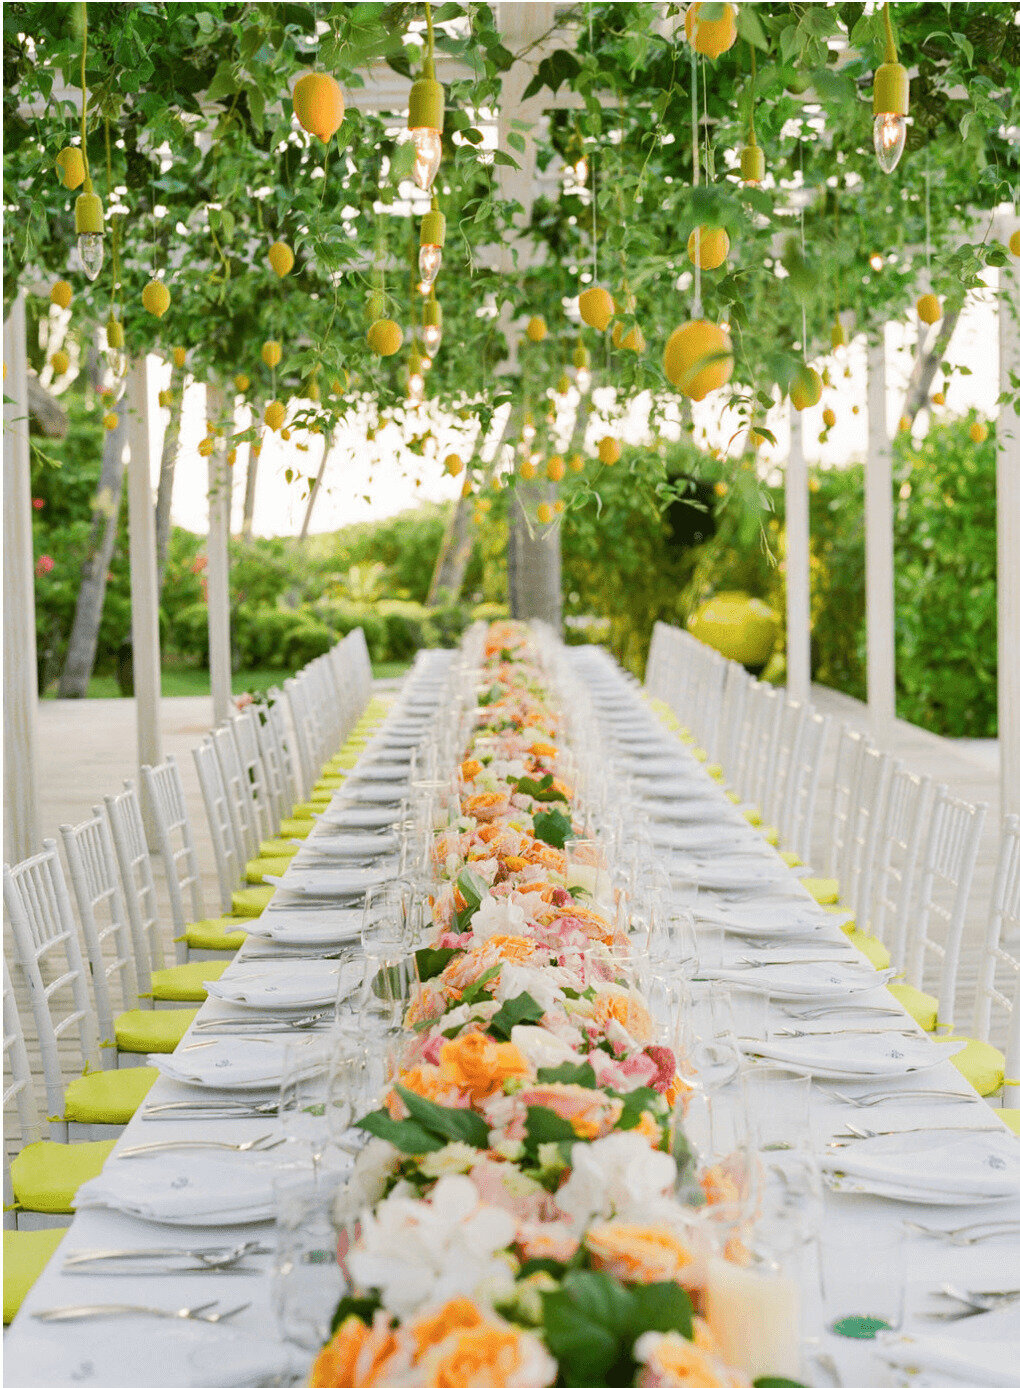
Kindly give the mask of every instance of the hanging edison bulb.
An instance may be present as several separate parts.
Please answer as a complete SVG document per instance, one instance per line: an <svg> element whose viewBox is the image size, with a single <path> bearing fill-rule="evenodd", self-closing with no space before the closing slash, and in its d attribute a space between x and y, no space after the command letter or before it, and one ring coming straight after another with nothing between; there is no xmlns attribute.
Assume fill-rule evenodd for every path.
<svg viewBox="0 0 1020 1388"><path fill-rule="evenodd" d="M423 307L422 320L423 325L422 334L425 351L430 358L434 357L438 351L442 340L442 309L435 297L434 288Z"/></svg>
<svg viewBox="0 0 1020 1388"><path fill-rule="evenodd" d="M442 251L445 244L446 222L445 216L438 208L435 197L433 197L431 210L422 217L418 265L422 284L429 291L433 286L442 263Z"/></svg>
<svg viewBox="0 0 1020 1388"><path fill-rule="evenodd" d="M75 201L75 227L77 235L77 248L83 271L90 281L95 281L101 272L104 261L105 247L105 221L102 201L93 191L91 180L86 174L85 190Z"/></svg>
<svg viewBox="0 0 1020 1388"><path fill-rule="evenodd" d="M413 181L423 192L430 192L441 162L445 96L443 86L435 78L433 57L431 50L425 58L422 77L412 85L409 98L408 128L415 147L415 156L412 172Z"/></svg>
<svg viewBox="0 0 1020 1388"><path fill-rule="evenodd" d="M909 79L905 67L898 62L892 30L889 6L886 2L883 10L886 36L885 60L875 73L873 100L873 139L877 160L882 171L890 175L897 166L904 149L907 130L907 113L909 109Z"/></svg>

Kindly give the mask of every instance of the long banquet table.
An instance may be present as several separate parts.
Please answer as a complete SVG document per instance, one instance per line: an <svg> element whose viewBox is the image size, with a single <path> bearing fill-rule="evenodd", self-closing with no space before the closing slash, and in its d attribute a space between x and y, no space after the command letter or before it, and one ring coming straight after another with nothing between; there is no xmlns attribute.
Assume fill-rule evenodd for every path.
<svg viewBox="0 0 1020 1388"><path fill-rule="evenodd" d="M156 1224L103 1208L80 1210L51 1263L35 1285L4 1340L8 1388L57 1388L84 1383L110 1388L286 1383L287 1352L276 1335L266 1255L245 1260L243 1270L113 1278L65 1271L65 1258L81 1249L175 1247L184 1249L256 1239L267 1249L274 1240L271 1220L248 1226ZM814 1102L833 1134L849 1119L896 1129L925 1125L938 1143L938 1128L996 1125L997 1120L947 1060L915 1078L883 1081L888 1089L925 1090L928 1097L859 1110L838 1100L832 1090L861 1092L859 1083L814 1084ZM1016 1287L1020 1277L1020 1240L1004 1237L966 1247L903 1232L908 1254L907 1331L930 1337L940 1326L924 1317L929 1295L944 1283L987 1289ZM646 785L656 807L669 798L670 766L682 766L684 784L703 777L705 791L723 800L723 794L677 738L662 727L637 688L597 647L569 652L575 672L589 684L606 736L623 711L661 739L661 766ZM911 1218L945 1229L980 1220L1020 1221L1020 1197L962 1207L909 1205L870 1196L842 1194L826 1200L826 1220L866 1260L870 1243ZM153 1121L145 1116L151 1104L193 1098L194 1092L162 1075L118 1143L118 1149L155 1140L209 1138L241 1143L273 1131L273 1117ZM819 1385L899 1382L864 1346L842 1342L822 1332L814 1266L807 1267L803 1291L822 1353L804 1369L804 1380ZM225 1307L251 1303L225 1326L208 1326L135 1317L68 1324L44 1324L32 1314L49 1307L110 1301L171 1309L215 1300ZM1020 1344L1020 1307L968 1319L942 1332L990 1349L1002 1377L929 1372L910 1381L934 1386L966 1382L1020 1382L1008 1352L996 1353L995 1344ZM763 862L763 898L770 897L819 914L818 940L834 970L860 971L862 962L833 919L824 915L788 870L773 856ZM368 763L387 745L388 730L413 716L425 729L442 686L448 652L420 655L394 708L365 753ZM251 967L274 968L299 952L249 936L224 978ZM893 1005L888 993L850 996L833 1026L847 1027L846 1046L854 1045L854 1026L880 1026L866 1010L878 998ZM240 1184L274 1154L231 1154ZM724 964L745 959L747 942L726 937ZM230 1015L230 1009L212 997L200 1010L199 1022ZM106 1172L129 1165L136 1170L150 1158L119 1159L115 1149ZM335 804L355 804L356 788L340 788ZM758 848L762 838L742 820L747 846ZM307 840L311 852L328 829L321 825ZM287 872L299 874L309 855L302 851ZM318 968L336 970L336 961L321 959ZM789 1017L776 1006L776 1018L789 1025ZM182 1044L194 1043L193 1029Z"/></svg>

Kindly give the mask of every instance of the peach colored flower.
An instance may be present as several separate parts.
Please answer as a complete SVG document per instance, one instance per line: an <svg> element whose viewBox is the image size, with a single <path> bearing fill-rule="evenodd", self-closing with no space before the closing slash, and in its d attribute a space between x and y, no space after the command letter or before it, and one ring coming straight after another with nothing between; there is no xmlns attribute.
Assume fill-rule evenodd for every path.
<svg viewBox="0 0 1020 1388"><path fill-rule="evenodd" d="M679 1235L665 1227L611 1222L595 1224L586 1232L585 1241L595 1268L628 1283L645 1283L680 1280L679 1273L694 1261L695 1255Z"/></svg>
<svg viewBox="0 0 1020 1388"><path fill-rule="evenodd" d="M500 1090L508 1078L528 1078L530 1072L527 1061L513 1043L499 1043L480 1033L469 1033L448 1041L441 1050L439 1074L442 1080L457 1087L467 1093L472 1103L480 1103Z"/></svg>
<svg viewBox="0 0 1020 1388"><path fill-rule="evenodd" d="M447 1302L436 1311L416 1318L409 1322L406 1328L413 1337L415 1345L413 1361L416 1365L428 1351L458 1331L474 1329L484 1324L484 1317L475 1304L468 1297L457 1297Z"/></svg>
<svg viewBox="0 0 1020 1388"><path fill-rule="evenodd" d="M599 994L594 1001L592 1016L598 1026L605 1027L612 1021L618 1022L638 1043L646 1043L652 1040L654 1033L654 1024L648 1011L634 994L604 992Z"/></svg>
<svg viewBox="0 0 1020 1388"><path fill-rule="evenodd" d="M461 1331L442 1344L436 1352L427 1381L429 1388L544 1388L556 1379L557 1366L537 1338L509 1325L484 1325L473 1329Z"/></svg>
<svg viewBox="0 0 1020 1388"><path fill-rule="evenodd" d="M467 1107L467 1100L455 1083L442 1075L437 1067L430 1065L421 1065L400 1071L398 1082L405 1088L446 1107ZM395 1090L387 1091L385 1102L391 1117L398 1120L407 1116L406 1107Z"/></svg>
<svg viewBox="0 0 1020 1388"><path fill-rule="evenodd" d="M356 1316L351 1315L345 1320L335 1335L320 1352L313 1365L307 1388L369 1388L379 1382L387 1363L396 1352L397 1343L384 1317L380 1317L378 1324L370 1328Z"/></svg>
<svg viewBox="0 0 1020 1388"><path fill-rule="evenodd" d="M607 1134L614 1129L622 1111L622 1103L619 1099L599 1091L572 1084L551 1083L529 1087L517 1096L525 1105L546 1107L571 1123L578 1137L590 1141Z"/></svg>

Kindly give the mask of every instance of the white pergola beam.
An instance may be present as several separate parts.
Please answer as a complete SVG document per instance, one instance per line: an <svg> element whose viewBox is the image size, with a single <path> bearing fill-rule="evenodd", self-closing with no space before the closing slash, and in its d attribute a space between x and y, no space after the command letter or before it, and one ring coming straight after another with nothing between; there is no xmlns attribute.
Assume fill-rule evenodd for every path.
<svg viewBox="0 0 1020 1388"><path fill-rule="evenodd" d="M865 469L865 556L867 700L872 729L880 742L890 734L895 720L895 625L894 546L891 451L886 412L886 353L885 330L882 326L878 343L869 343L867 371L868 445Z"/></svg>
<svg viewBox="0 0 1020 1388"><path fill-rule="evenodd" d="M231 499L230 469L227 465L222 441L217 435L213 449L208 459L208 492L207 589L210 676L214 723L219 723L229 716L232 697L230 635L229 556L229 534ZM218 425L222 422L224 392L219 387L207 386L207 418Z"/></svg>
<svg viewBox="0 0 1020 1388"><path fill-rule="evenodd" d="M1000 408L997 424L996 520L997 524L998 725L1002 814L1020 814L1020 421L1015 404L1007 403ZM1016 270L1012 264L1000 270L999 304L1000 392L1012 389L1011 380L1020 380L1020 286ZM1020 225L1016 217L1004 236Z"/></svg>
<svg viewBox="0 0 1020 1388"><path fill-rule="evenodd" d="M145 353L132 359L127 382L126 403L129 415L128 511L133 681L136 709L138 765L155 765L162 760L160 715L161 671L154 503L152 486L148 364Z"/></svg>
<svg viewBox="0 0 1020 1388"><path fill-rule="evenodd" d="M12 864L39 850L36 764L38 689L30 471L26 319L23 291L16 296L4 325L3 357L6 368L4 413L3 575L4 591L3 687L4 695L4 797L5 857Z"/></svg>
<svg viewBox="0 0 1020 1388"><path fill-rule="evenodd" d="M790 406L790 449L785 471L786 550L785 556L786 600L787 688L792 697L803 702L809 702L811 680L810 541L808 473L803 444L803 415Z"/></svg>

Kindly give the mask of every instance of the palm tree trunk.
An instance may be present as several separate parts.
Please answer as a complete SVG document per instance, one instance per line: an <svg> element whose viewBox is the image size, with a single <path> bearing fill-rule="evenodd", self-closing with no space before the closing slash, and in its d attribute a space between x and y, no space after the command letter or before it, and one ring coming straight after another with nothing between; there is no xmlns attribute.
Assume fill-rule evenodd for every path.
<svg viewBox="0 0 1020 1388"><path fill-rule="evenodd" d="M170 416L164 436L161 454L160 469L155 509L155 533L157 576L157 593L161 596L164 581L171 523L171 506L176 462L179 449L179 440L184 388L184 373L172 368L170 382L171 399Z"/></svg>
<svg viewBox="0 0 1020 1388"><path fill-rule="evenodd" d="M433 608L445 603L455 603L459 598L473 545L473 536L471 530L471 510L468 499L462 492L455 500L436 561L426 602L427 607ZM496 466L507 435L511 432L511 424L520 416L516 408L510 412L500 433L493 457L492 468ZM483 442L479 435L464 470L469 470Z"/></svg>
<svg viewBox="0 0 1020 1388"><path fill-rule="evenodd" d="M255 505L259 462L264 433L264 429L259 437L259 446L257 451L253 445L249 444L241 529L241 538L247 540L251 539Z"/></svg>
<svg viewBox="0 0 1020 1388"><path fill-rule="evenodd" d="M957 324L962 308L962 301L953 307L948 307L940 323L938 331L927 350L919 351L914 363L908 384L903 412L906 417L912 420L927 403L933 379L944 357Z"/></svg>
<svg viewBox="0 0 1020 1388"><path fill-rule="evenodd" d="M299 538L303 541L307 536L309 527L315 503L319 494L323 479L332 442L332 432L328 431L325 436L324 447L317 474L312 484L309 494L305 513Z"/></svg>

